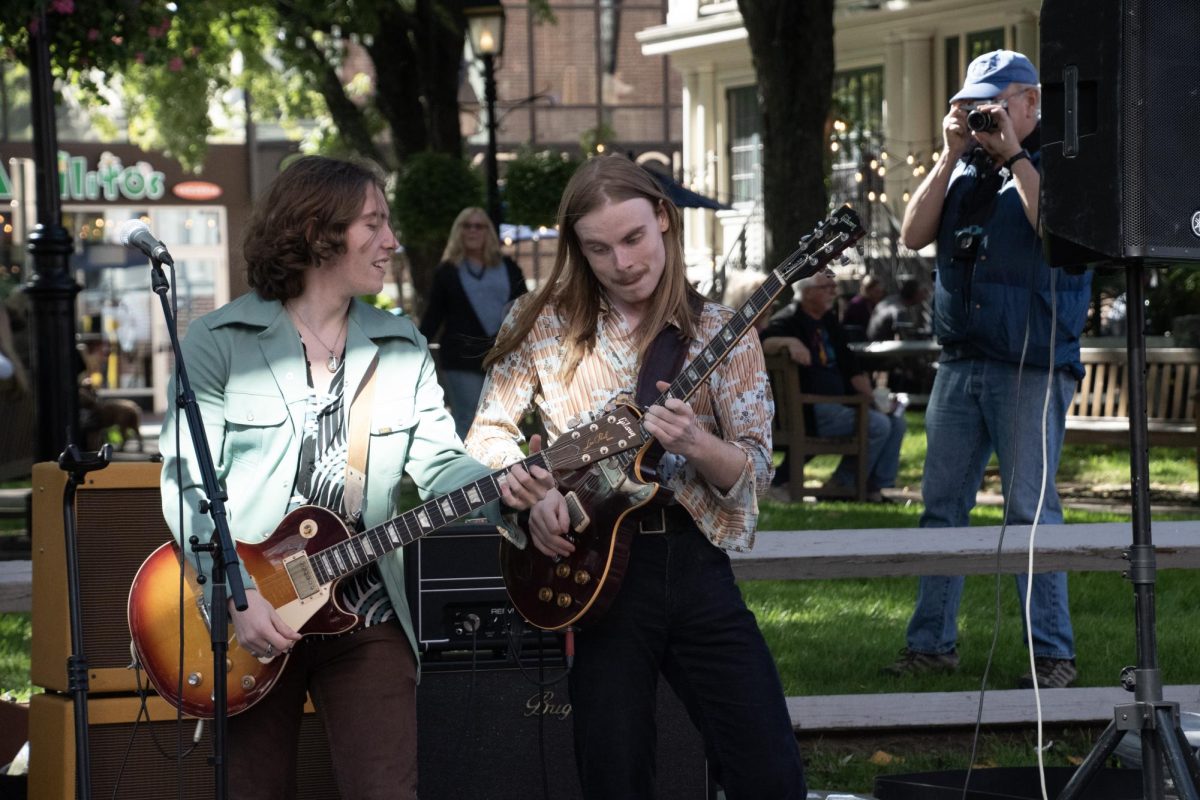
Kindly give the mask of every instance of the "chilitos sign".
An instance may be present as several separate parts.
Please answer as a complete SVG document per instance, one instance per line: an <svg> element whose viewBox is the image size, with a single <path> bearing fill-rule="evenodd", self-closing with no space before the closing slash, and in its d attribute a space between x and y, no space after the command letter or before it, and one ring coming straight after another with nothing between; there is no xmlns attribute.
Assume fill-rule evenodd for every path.
<svg viewBox="0 0 1200 800"><path fill-rule="evenodd" d="M100 154L96 170L88 170L86 158L59 151L58 158L60 193L62 199L74 201L158 200L164 196L166 188L165 175L146 162L140 161L131 166L124 166L118 157L107 151Z"/></svg>
<svg viewBox="0 0 1200 800"><path fill-rule="evenodd" d="M140 161L131 166L125 166L118 156L106 151L101 154L95 169L89 169L87 159L64 151L58 151L58 165L60 196L63 201L112 201L129 200L136 201L161 199L166 193L166 181L164 173L155 169L148 162ZM0 200L13 200L12 182L4 160L0 160Z"/></svg>

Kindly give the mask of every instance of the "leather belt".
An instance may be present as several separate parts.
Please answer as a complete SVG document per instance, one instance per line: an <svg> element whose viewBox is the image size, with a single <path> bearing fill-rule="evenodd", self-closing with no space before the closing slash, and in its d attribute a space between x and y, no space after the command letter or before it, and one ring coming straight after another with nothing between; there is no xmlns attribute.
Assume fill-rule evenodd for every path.
<svg viewBox="0 0 1200 800"><path fill-rule="evenodd" d="M639 527L638 532L642 534L662 534L694 529L697 525L687 510L680 504L674 503L669 505L653 507L643 512L639 520Z"/></svg>

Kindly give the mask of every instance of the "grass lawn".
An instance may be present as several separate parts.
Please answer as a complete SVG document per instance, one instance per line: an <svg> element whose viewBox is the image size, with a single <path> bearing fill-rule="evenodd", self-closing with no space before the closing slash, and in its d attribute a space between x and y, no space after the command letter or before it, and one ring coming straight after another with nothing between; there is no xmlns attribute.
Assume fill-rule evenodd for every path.
<svg viewBox="0 0 1200 800"><path fill-rule="evenodd" d="M917 577L804 581L750 581L741 586L775 656L787 695L978 690L997 623L997 586L999 590L999 635L988 688L1009 689L1027 668L1018 597L1012 576L968 576L959 616L960 669L955 675L897 679L879 675L879 669L897 656L916 594ZM971 753L971 731L802 736L810 787L869 793L877 775L966 768ZM1121 667L1135 663L1133 586L1116 573L1078 573L1070 575L1070 602L1077 647L1080 686L1116 686ZM1200 666L1193 655L1200 650L1200 636L1191 620L1200 598L1200 582L1195 571L1165 570L1158 574L1156 601L1159 662L1166 684L1200 684ZM761 530L791 530L916 527L922 510L920 504L782 503L767 501L762 504ZM1105 487L1128 488L1130 482L1128 449L1068 445L1063 452L1058 479L1066 495ZM1156 448L1151 451L1150 486L1186 503L1196 503L1195 453L1185 448ZM986 730L980 740L975 766L1032 766L1037 764L1035 732L1031 729ZM1088 754L1102 726L1046 730L1047 766L1076 765ZM925 453L923 417L909 412L907 433L902 449L898 486L918 491ZM1128 521L1128 501L1114 513L1065 510L1067 523ZM836 466L836 457L819 457L805 469L809 480L824 481ZM1003 518L1000 506L980 506L972 513L972 525L999 525ZM984 485L998 492L995 460ZM1172 516L1196 519L1200 509Z"/></svg>

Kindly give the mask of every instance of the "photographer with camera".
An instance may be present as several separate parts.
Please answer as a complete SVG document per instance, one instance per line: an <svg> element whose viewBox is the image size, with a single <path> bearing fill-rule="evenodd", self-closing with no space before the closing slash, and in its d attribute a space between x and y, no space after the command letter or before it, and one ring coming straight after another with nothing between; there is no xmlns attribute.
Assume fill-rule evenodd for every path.
<svg viewBox="0 0 1200 800"><path fill-rule="evenodd" d="M1009 524L1032 524L1044 491L1040 523L1062 523L1062 512L1054 481L1062 445L1066 411L1083 370L1079 358L1079 335L1086 319L1092 277L1051 270L1044 261L1038 229L1039 173L1039 93L1037 72L1025 55L1000 49L975 58L943 121L944 151L907 206L900 234L905 245L916 250L937 240L934 328L943 351L926 413L927 450L922 487L925 509L919 525L928 528L966 526L991 453L997 453ZM901 657L883 670L896 676L957 669L956 620L963 587L963 577L923 576ZM1035 668L1016 682L1022 688L1069 687L1077 676L1065 573L1034 574L1029 615ZM1029 575L1016 576L1023 608Z"/></svg>

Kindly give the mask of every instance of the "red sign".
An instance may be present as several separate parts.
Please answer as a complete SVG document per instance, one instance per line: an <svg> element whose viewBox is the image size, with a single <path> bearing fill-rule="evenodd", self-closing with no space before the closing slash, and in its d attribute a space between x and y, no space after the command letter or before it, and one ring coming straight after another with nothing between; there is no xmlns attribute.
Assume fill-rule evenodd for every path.
<svg viewBox="0 0 1200 800"><path fill-rule="evenodd" d="M186 181L176 184L171 190L174 195L184 200L201 201L213 200L221 196L223 192L221 187L213 183L205 181Z"/></svg>

